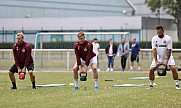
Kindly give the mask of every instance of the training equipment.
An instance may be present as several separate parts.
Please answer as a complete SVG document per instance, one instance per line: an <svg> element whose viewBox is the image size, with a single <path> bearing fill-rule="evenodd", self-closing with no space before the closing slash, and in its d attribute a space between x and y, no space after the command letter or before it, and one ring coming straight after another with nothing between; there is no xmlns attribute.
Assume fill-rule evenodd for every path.
<svg viewBox="0 0 181 108"><path fill-rule="evenodd" d="M34 51L33 49L34 55L35 71L44 71L42 70L51 71L55 71L66 70L70 71L71 69L71 63L73 59L74 61L75 55L74 57L73 43L72 44L68 44L65 42L64 41L74 42L78 40L77 37L78 32L38 32L36 35L34 44L35 42ZM123 38L125 38L128 43L130 41L129 37L130 38L129 32L84 32L86 39L86 40L91 41L95 38L98 38L98 40L103 41L107 41L111 38L118 42ZM53 65L52 67L52 63L61 64L59 65ZM101 52L105 51L103 50L105 49L100 49Z"/></svg>
<svg viewBox="0 0 181 108"><path fill-rule="evenodd" d="M20 72L19 74L19 78L20 80L24 80L25 78L25 73L24 72Z"/></svg>
<svg viewBox="0 0 181 108"><path fill-rule="evenodd" d="M66 86L66 84L48 84L42 85L44 84L40 85L36 85L36 87L53 87L62 86Z"/></svg>
<svg viewBox="0 0 181 108"><path fill-rule="evenodd" d="M109 79L104 80L107 81L113 81L115 80Z"/></svg>
<svg viewBox="0 0 181 108"><path fill-rule="evenodd" d="M83 73L78 74L80 75L80 81L86 81L87 79L87 73L83 74Z"/></svg>
<svg viewBox="0 0 181 108"><path fill-rule="evenodd" d="M105 86L104 89L110 89L110 86Z"/></svg>
<svg viewBox="0 0 181 108"><path fill-rule="evenodd" d="M133 77L128 79L135 80L144 80L150 78L148 77Z"/></svg>
<svg viewBox="0 0 181 108"><path fill-rule="evenodd" d="M158 76L166 76L167 72L166 73L167 69L167 66L163 67L165 68L161 68L159 67L157 68L157 72Z"/></svg>
<svg viewBox="0 0 181 108"><path fill-rule="evenodd" d="M70 86L73 86L75 84L73 83L69 83Z"/></svg>
<svg viewBox="0 0 181 108"><path fill-rule="evenodd" d="M147 84L122 84L120 85L113 85L113 87L134 87L141 86L145 86Z"/></svg>

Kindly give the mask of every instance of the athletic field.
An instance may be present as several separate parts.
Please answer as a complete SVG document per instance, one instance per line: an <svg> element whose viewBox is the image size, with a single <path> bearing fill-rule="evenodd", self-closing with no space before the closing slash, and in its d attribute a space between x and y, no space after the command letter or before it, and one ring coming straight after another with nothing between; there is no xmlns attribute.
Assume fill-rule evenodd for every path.
<svg viewBox="0 0 181 108"><path fill-rule="evenodd" d="M85 82L79 82L79 90L75 91L72 90L72 85L68 84L73 83L72 72L35 72L36 77L36 81L38 85L47 84L66 84L66 86L50 87L39 87L35 90L31 89L31 84L29 78L28 73L24 81L17 79L17 84L18 90L10 90L11 84L8 77L8 73L0 73L0 108L181 108L181 90L175 90L175 82L173 81L171 73L169 71L166 77L160 77L156 78L155 82L153 89L148 89L149 80L147 79L138 80L128 79L135 77L148 77L148 72L140 72L99 72L99 90L97 91L94 90L94 83L91 72L88 73L88 80ZM120 85L123 84L146 84L145 86L135 87L113 87L113 85ZM106 80L114 80L112 81L104 81ZM15 78L18 78L17 73ZM105 85L107 87L105 90ZM181 76L181 73L178 74Z"/></svg>

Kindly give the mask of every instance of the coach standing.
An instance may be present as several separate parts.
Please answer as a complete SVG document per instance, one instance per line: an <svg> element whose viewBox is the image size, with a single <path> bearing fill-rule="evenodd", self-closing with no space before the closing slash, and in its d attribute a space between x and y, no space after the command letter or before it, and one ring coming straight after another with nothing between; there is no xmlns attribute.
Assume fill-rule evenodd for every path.
<svg viewBox="0 0 181 108"><path fill-rule="evenodd" d="M15 76L14 73L18 73L19 74L24 73L25 76L26 73L26 67L28 71L30 76L30 79L32 83L32 88L35 89L36 89L35 82L35 76L33 75L34 65L32 55L31 56L32 49L30 45L28 43L24 42L24 34L22 33L18 33L16 36L16 41L17 41L13 46L13 52L15 63L11 68L9 71L9 77L11 81L13 86L12 85L11 89L17 89Z"/></svg>

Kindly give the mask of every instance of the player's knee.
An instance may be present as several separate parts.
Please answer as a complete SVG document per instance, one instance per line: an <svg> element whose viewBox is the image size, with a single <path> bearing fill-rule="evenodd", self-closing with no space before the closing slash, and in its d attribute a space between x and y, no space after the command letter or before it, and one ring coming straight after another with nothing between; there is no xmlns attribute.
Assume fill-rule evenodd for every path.
<svg viewBox="0 0 181 108"><path fill-rule="evenodd" d="M177 69L176 68L174 65L173 65L171 65L170 68L172 71Z"/></svg>
<svg viewBox="0 0 181 108"><path fill-rule="evenodd" d="M155 69L154 68L150 68L149 71L150 73L154 73Z"/></svg>
<svg viewBox="0 0 181 108"><path fill-rule="evenodd" d="M73 72L77 72L78 70L79 69L74 67L73 70Z"/></svg>
<svg viewBox="0 0 181 108"><path fill-rule="evenodd" d="M92 68L93 72L97 72L97 68L93 67L95 68Z"/></svg>
<svg viewBox="0 0 181 108"><path fill-rule="evenodd" d="M7 74L11 75L15 75L13 73L9 71L10 72Z"/></svg>
<svg viewBox="0 0 181 108"><path fill-rule="evenodd" d="M29 71L29 75L32 76L33 76L33 71Z"/></svg>

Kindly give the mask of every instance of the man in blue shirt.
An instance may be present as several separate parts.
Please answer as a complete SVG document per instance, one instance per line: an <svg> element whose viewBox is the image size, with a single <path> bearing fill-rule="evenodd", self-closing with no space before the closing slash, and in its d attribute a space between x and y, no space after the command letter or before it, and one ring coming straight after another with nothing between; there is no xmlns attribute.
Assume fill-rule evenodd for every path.
<svg viewBox="0 0 181 108"><path fill-rule="evenodd" d="M136 38L132 38L132 41L131 50L132 48L131 53L131 64L130 71L133 71L134 62L135 60L138 64L138 68L139 72L141 69L139 61L139 56L140 46L138 42L136 42Z"/></svg>

